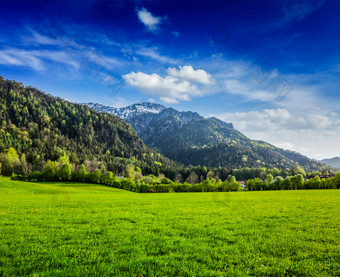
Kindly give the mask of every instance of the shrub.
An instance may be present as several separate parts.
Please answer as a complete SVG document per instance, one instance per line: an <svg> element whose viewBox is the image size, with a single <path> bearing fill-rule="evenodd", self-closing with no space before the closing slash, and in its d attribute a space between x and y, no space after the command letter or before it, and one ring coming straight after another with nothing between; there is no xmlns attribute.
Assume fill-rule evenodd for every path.
<svg viewBox="0 0 340 277"><path fill-rule="evenodd" d="M151 188L151 189L153 192L162 193L166 193L170 191L171 187L172 186L168 185L159 184L157 185L153 185Z"/></svg>
<svg viewBox="0 0 340 277"><path fill-rule="evenodd" d="M38 171L34 171L28 175L27 178L28 181L41 181L43 180L42 175L42 173Z"/></svg>
<svg viewBox="0 0 340 277"><path fill-rule="evenodd" d="M139 190L139 192L143 193L152 192L150 189L150 186L147 184L141 184Z"/></svg>

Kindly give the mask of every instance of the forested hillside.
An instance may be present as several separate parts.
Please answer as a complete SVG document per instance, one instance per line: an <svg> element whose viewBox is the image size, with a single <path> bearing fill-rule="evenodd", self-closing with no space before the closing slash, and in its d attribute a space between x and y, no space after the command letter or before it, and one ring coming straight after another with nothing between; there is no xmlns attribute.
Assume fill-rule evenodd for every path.
<svg viewBox="0 0 340 277"><path fill-rule="evenodd" d="M47 160L55 160L66 156L70 163L77 167L83 162L93 169L101 167L118 173L124 171L127 164L133 163L141 168L146 173L157 173L160 166L174 166L173 162L150 149L144 144L130 125L113 115L98 113L85 106L69 102L46 94L32 87L24 87L21 83L5 80L0 76L0 153L12 147L17 153L6 153L14 157L18 156L24 166L24 171L42 170ZM6 165L3 161L2 170L6 174Z"/></svg>

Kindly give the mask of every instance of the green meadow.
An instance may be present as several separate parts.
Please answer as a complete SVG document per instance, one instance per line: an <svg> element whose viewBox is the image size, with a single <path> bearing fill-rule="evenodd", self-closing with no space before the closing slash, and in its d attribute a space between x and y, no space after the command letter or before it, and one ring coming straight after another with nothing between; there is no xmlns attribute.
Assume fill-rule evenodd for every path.
<svg viewBox="0 0 340 277"><path fill-rule="evenodd" d="M100 185L81 183L33 183L12 181L0 176L0 276L219 276L340 276L340 190L308 190L244 192L139 194Z"/></svg>

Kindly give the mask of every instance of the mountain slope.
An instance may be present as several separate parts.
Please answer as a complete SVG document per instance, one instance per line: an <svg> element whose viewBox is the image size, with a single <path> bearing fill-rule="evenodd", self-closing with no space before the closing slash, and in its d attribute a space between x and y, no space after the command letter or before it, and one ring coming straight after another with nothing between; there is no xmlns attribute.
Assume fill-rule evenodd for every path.
<svg viewBox="0 0 340 277"><path fill-rule="evenodd" d="M142 141L131 126L121 119L113 115L98 113L85 106L69 102L46 94L32 87L24 87L21 83L5 80L0 76L0 153L12 146L20 154L25 153L27 161L35 169L39 170L43 167L43 163L48 160L56 160L65 153L69 155L72 163L77 164L94 159L105 162L109 169L120 172L124 164L135 162L148 171L156 160L165 165L175 164L168 159L149 149Z"/></svg>
<svg viewBox="0 0 340 277"><path fill-rule="evenodd" d="M234 129L232 123L226 123L216 118L205 118L197 113L191 112L180 112L172 108L167 108L158 104L144 103L139 103L123 108L114 108L110 109L104 106L99 106L91 104L87 104L99 112L108 112L123 117L122 115L129 114L123 118L130 123L146 144L156 149L168 157L179 162L189 165L201 165L217 167L222 166L231 168L260 166L286 168L292 168L300 165L309 170L316 170L325 166L306 157L298 153L281 149L262 141L256 141L248 138L240 132ZM157 109L153 108L156 104Z"/></svg>
<svg viewBox="0 0 340 277"><path fill-rule="evenodd" d="M323 159L321 162L333 167L338 168L340 168L340 157L336 157L328 159Z"/></svg>

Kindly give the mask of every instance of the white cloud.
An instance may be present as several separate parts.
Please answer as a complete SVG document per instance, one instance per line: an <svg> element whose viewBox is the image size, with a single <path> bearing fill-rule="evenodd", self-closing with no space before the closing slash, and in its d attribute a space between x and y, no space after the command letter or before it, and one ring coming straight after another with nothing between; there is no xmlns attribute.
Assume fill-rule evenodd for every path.
<svg viewBox="0 0 340 277"><path fill-rule="evenodd" d="M267 101L274 102L275 100L275 94L271 93L264 89L259 88L259 86L256 82L256 81L249 78L249 79L242 81L235 79L228 79L224 81L224 87L226 92L232 94L242 96L246 98L248 100L257 100L265 102Z"/></svg>
<svg viewBox="0 0 340 277"><path fill-rule="evenodd" d="M44 71L51 65L45 61L52 61L70 66L70 68L78 70L82 67L85 71L92 70L97 66L96 70L101 72L105 69L111 71L116 68L122 66L124 62L115 58L100 54L94 47L78 44L72 39L68 39L64 37L53 38L39 34L39 33L31 29L28 29L33 36L24 38L25 42L31 45L51 45L56 46L58 50L46 50L42 49L38 50L30 50L14 48L0 49L0 64L3 64L31 68L37 71Z"/></svg>
<svg viewBox="0 0 340 277"><path fill-rule="evenodd" d="M136 53L137 54L141 56L148 57L153 59L162 63L175 64L178 62L174 59L166 56L162 56L162 55L158 53L157 49L152 48L148 48L142 47L142 48L137 50Z"/></svg>
<svg viewBox="0 0 340 277"><path fill-rule="evenodd" d="M173 68L168 68L167 72L170 76L181 79L186 80L191 82L195 82L207 85L213 83L214 81L211 75L204 70L200 69L196 70L191 66L180 66L179 69Z"/></svg>
<svg viewBox="0 0 340 277"><path fill-rule="evenodd" d="M32 29L28 29L33 36L24 38L25 42L34 45L51 45L55 46L61 50L57 51L49 51L45 50L33 51L25 51L39 57L40 57L49 59L58 62L64 63L72 66L78 70L81 64L85 67L90 63L98 65L108 70L112 70L123 65L123 61L116 58L103 55L94 47L83 44L83 45L78 43L74 41L74 38L67 38L66 36L62 36L55 38L49 37L41 34ZM85 43L89 40L96 41L105 41L105 43L109 43L107 36L103 34L96 34L89 38L84 36L84 43ZM38 71L38 66L34 68Z"/></svg>
<svg viewBox="0 0 340 277"><path fill-rule="evenodd" d="M79 43L75 42L74 38L69 38L65 36L61 36L51 37L44 35L43 35L32 29L28 28L31 33L31 37L25 37L23 38L24 42L29 44L36 45L53 46L57 46L62 48L66 48L70 47L79 50L84 50L84 46L80 45Z"/></svg>
<svg viewBox="0 0 340 277"><path fill-rule="evenodd" d="M27 42L31 42L35 44L42 45L61 45L64 43L63 40L59 39L56 39L45 36L40 34L33 30L31 30L32 34L32 37L31 37L26 40Z"/></svg>
<svg viewBox="0 0 340 277"><path fill-rule="evenodd" d="M158 30L159 29L159 25L166 19L164 16L164 18L157 16L152 15L147 9L143 7L142 9L138 10L137 9L137 14L140 21L140 22L144 24L149 31L153 32Z"/></svg>
<svg viewBox="0 0 340 277"><path fill-rule="evenodd" d="M163 102L170 103L177 103L180 101L187 101L194 97L206 95L211 93L211 89L207 90L207 85L213 82L211 75L202 69L195 70L192 66L180 66L179 69L173 68L168 68L167 72L167 76L163 77L157 74L148 74L141 72L132 72L122 76L126 83L150 95L158 96Z"/></svg>
<svg viewBox="0 0 340 277"><path fill-rule="evenodd" d="M33 55L35 55L38 57L44 58L50 60L68 65L74 68L79 69L80 65L80 63L73 58L70 54L64 51L52 51L44 50L40 50L38 51L31 51Z"/></svg>
<svg viewBox="0 0 340 277"><path fill-rule="evenodd" d="M255 111L231 113L226 113L220 114L215 116L225 121L231 122L235 122L235 126L237 126L241 129L247 131L261 131L300 130L324 130L334 125L334 122L332 121L326 116L319 114L299 114L293 113L285 109L277 108L279 109L265 109L261 111Z"/></svg>
<svg viewBox="0 0 340 277"><path fill-rule="evenodd" d="M295 150L293 145L291 143L287 142L278 142L280 143L275 143L275 147L276 146L280 148L293 151Z"/></svg>
<svg viewBox="0 0 340 277"><path fill-rule="evenodd" d="M264 140L284 149L293 150L313 158L328 157L332 157L340 154L337 149L340 142L339 132L340 128L336 120L333 120L322 114L310 113L308 114L288 111L287 109L279 109L265 109L261 111L255 111L232 113L227 113L212 115L226 122L232 122L236 128L248 136L253 139Z"/></svg>
<svg viewBox="0 0 340 277"><path fill-rule="evenodd" d="M171 104L175 104L179 102L176 98L164 96L163 96L159 98L161 99L160 100L166 103ZM185 99L181 99L184 100L189 100L189 99L186 95Z"/></svg>
<svg viewBox="0 0 340 277"><path fill-rule="evenodd" d="M41 60L30 52L17 49L7 49L3 50L0 50L0 64L9 65L20 66L29 67L35 70L40 71L45 69Z"/></svg>
<svg viewBox="0 0 340 277"><path fill-rule="evenodd" d="M118 99L113 99L115 100L113 105L112 106L116 108L120 108L125 107L131 104L132 103L130 103L125 99L121 97L116 98Z"/></svg>
<svg viewBox="0 0 340 277"><path fill-rule="evenodd" d="M283 17L279 23L281 25L292 21L301 20L308 16L312 14L317 10L322 7L325 2L325 0L320 0L316 1L312 0L306 0L302 1L287 1L279 2L279 3L284 5L282 7Z"/></svg>
<svg viewBox="0 0 340 277"><path fill-rule="evenodd" d="M82 52L82 55L83 63L86 63L91 62L100 66L108 70L112 70L115 68L122 66L122 62L118 60L115 58L110 57L99 54L95 49L91 48L86 51ZM77 55L75 52L73 55Z"/></svg>
<svg viewBox="0 0 340 277"><path fill-rule="evenodd" d="M132 86L137 88L146 93L156 96L160 97L161 100L167 103L176 103L181 100L190 100L191 96L195 96L200 95L200 93L195 85L190 84L189 82L184 80L180 80L171 76L162 77L157 74L151 74L151 75L140 72L132 72L122 76L125 81Z"/></svg>
<svg viewBox="0 0 340 277"><path fill-rule="evenodd" d="M77 68L79 68L79 63L71 57L66 53L62 51L36 50L24 50L13 48L9 48L11 49L6 49L0 50L0 64L28 67L38 71L41 71L46 69L43 61L44 59L66 64L67 65Z"/></svg>

